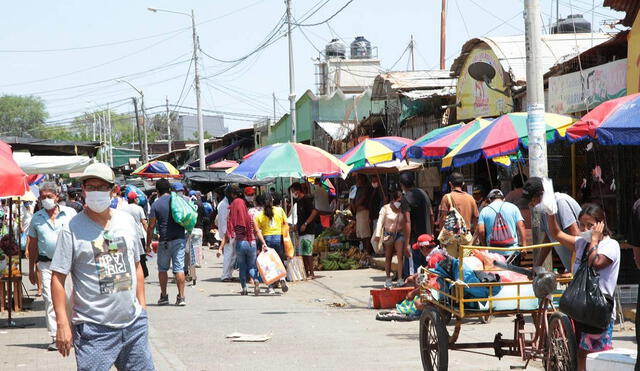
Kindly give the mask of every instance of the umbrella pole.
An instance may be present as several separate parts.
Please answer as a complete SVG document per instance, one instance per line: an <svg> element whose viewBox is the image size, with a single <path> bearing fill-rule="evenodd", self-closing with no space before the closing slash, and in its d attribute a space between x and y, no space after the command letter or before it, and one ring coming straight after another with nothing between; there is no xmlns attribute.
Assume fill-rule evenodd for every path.
<svg viewBox="0 0 640 371"><path fill-rule="evenodd" d="M491 189L493 189L493 183L492 179L491 172L488 160L485 156L485 162L487 167L488 175L490 183Z"/></svg>

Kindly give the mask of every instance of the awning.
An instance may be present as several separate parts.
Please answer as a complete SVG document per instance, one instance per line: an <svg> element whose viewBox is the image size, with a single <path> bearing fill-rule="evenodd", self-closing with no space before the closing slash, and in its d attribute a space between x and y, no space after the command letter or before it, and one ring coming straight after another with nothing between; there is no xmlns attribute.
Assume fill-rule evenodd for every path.
<svg viewBox="0 0 640 371"><path fill-rule="evenodd" d="M444 87L446 88L438 89L415 90L409 91L401 92L401 95L412 100L429 98L435 96L455 96L456 92L455 87Z"/></svg>
<svg viewBox="0 0 640 371"><path fill-rule="evenodd" d="M355 123L341 122L330 122L324 121L320 122L316 122L333 140L343 140L353 131L355 127Z"/></svg>
<svg viewBox="0 0 640 371"><path fill-rule="evenodd" d="M35 138L13 137L3 137L0 139L10 145L14 151L28 150L33 155L40 155L44 156L51 155L87 155L90 157L95 157L100 146L100 142L79 142L59 140L48 140Z"/></svg>
<svg viewBox="0 0 640 371"><path fill-rule="evenodd" d="M13 158L26 174L62 174L79 173L83 172L85 168L93 162L93 160L86 156L32 156L27 152L13 152Z"/></svg>
<svg viewBox="0 0 640 371"><path fill-rule="evenodd" d="M236 148L243 144L248 142L252 140L251 138L243 138L223 148L213 152L209 153L205 158L205 162L208 163L224 158ZM199 161L194 161L190 163L189 162L188 166L196 169L199 165Z"/></svg>
<svg viewBox="0 0 640 371"><path fill-rule="evenodd" d="M244 185L266 185L274 182L274 178L267 178L260 180L252 180L242 176L229 174L224 171L186 171L184 174L184 179L192 182L213 183L236 183Z"/></svg>

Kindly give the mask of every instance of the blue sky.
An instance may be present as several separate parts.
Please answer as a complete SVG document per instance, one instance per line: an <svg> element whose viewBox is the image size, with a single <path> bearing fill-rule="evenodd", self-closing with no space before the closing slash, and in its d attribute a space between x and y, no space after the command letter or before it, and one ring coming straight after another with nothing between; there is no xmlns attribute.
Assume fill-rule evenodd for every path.
<svg viewBox="0 0 640 371"><path fill-rule="evenodd" d="M76 115L108 102L119 112L130 112L132 108L129 98L137 94L131 87L113 80L124 76L145 93L146 107L163 105L166 96L173 105L183 93L183 106L195 107L195 96L191 85L194 71L186 78L192 46L189 18L181 15L149 12L147 6L185 12L194 8L201 47L207 54L220 59L235 59L252 51L278 22L285 11L284 0L189 1L147 0L126 1L122 0L102 1L77 0L59 1L34 0L5 2L1 5L0 40L0 94L36 95L45 99L52 125L62 125ZM383 69L388 69L397 61L413 35L417 44L416 69L434 69L438 67L440 0L355 0L327 24L303 29L310 43L298 29L293 33L296 85L298 97L308 89L315 91L314 59L330 39L337 36L349 43L356 35L363 35L377 48ZM203 107L207 109L273 116L272 92L276 94L278 116L288 109L288 66L286 37L282 39L223 74L227 65L202 56L201 73L205 78L202 85ZM459 52L462 44L471 37L524 34L523 0L448 0L447 41L447 68ZM560 16L582 12L589 21L594 14L596 27L604 20L621 18L621 14L602 7L602 0L596 1L593 13L591 0L560 0ZM317 5L325 4L304 23L322 22L343 6L348 0L293 0L295 18L300 19ZM541 0L544 24L548 23L552 6L551 0ZM226 119L226 123L233 131L250 123ZM395 70L404 70L409 66L406 54L395 66Z"/></svg>

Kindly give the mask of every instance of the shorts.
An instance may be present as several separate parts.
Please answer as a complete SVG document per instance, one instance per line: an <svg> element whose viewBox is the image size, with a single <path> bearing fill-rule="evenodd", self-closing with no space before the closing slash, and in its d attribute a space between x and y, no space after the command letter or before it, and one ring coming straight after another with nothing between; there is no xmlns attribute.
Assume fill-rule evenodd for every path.
<svg viewBox="0 0 640 371"><path fill-rule="evenodd" d="M306 234L299 237L300 244L299 249L299 255L304 256L312 256L313 254L313 244L315 237L313 234Z"/></svg>
<svg viewBox="0 0 640 371"><path fill-rule="evenodd" d="M599 352L613 349L612 340L613 327L615 322L613 319L602 333L598 334L592 334L584 332L580 334L579 348L591 353L594 352Z"/></svg>
<svg viewBox="0 0 640 371"><path fill-rule="evenodd" d="M370 238L372 234L371 227L371 221L369 217L369 210L361 210L356 212L356 235L358 239Z"/></svg>
<svg viewBox="0 0 640 371"><path fill-rule="evenodd" d="M185 254L185 239L177 239L170 241L160 241L158 245L157 258L157 266L158 272L167 272L171 263L172 267L172 271L175 273L184 272Z"/></svg>
<svg viewBox="0 0 640 371"><path fill-rule="evenodd" d="M392 233L384 231L384 236L391 236L388 243L400 241L404 241L404 238L402 232ZM395 234L395 238L394 236Z"/></svg>
<svg viewBox="0 0 640 371"><path fill-rule="evenodd" d="M148 320L146 310L143 310L136 320L128 326L123 328L115 328L88 322L78 324L73 326L73 344L76 358L77 370L98 371L108 371L114 366L120 370L155 370L148 342Z"/></svg>

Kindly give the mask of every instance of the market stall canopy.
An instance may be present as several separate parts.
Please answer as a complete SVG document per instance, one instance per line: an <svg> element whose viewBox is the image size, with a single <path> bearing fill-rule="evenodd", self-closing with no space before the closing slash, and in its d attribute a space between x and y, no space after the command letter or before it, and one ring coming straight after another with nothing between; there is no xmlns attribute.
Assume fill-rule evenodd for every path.
<svg viewBox="0 0 640 371"><path fill-rule="evenodd" d="M598 106L585 115L570 128L567 131L567 137L573 142L589 138L597 140L600 144L607 145L640 145L640 93L630 95L607 101Z"/></svg>
<svg viewBox="0 0 640 371"><path fill-rule="evenodd" d="M232 174L244 176L251 179L262 179L270 177L289 177L300 178L305 177L338 176L346 177L351 167L345 164L334 156L319 148L304 144L287 142L289 143L277 143L258 149L249 157L237 167L228 172Z"/></svg>
<svg viewBox="0 0 640 371"><path fill-rule="evenodd" d="M178 170L172 165L167 162L161 161L152 161L142 165L133 172L132 171L132 175L137 176L149 178L181 178L182 176Z"/></svg>
<svg viewBox="0 0 640 371"><path fill-rule="evenodd" d="M394 161L385 162L373 165L369 165L357 169L353 169L349 174L366 174L370 175L381 174L392 174L401 172L406 171L411 171L416 170L422 168L422 164L417 162L410 161L404 160L392 160Z"/></svg>
<svg viewBox="0 0 640 371"><path fill-rule="evenodd" d="M442 159L442 169L462 166L476 162L482 157L489 159L515 153L522 147L528 147L527 112L519 112L502 115L461 143ZM575 122L574 118L564 115L545 113L544 120L547 142L553 142L557 139L565 137L568 128Z"/></svg>
<svg viewBox="0 0 640 371"><path fill-rule="evenodd" d="M219 169L217 170L222 170L238 166L239 162L231 160L223 160L218 162L217 162L208 166L208 168L214 170Z"/></svg>
<svg viewBox="0 0 640 371"><path fill-rule="evenodd" d="M95 157L100 147L100 142L81 142L58 140L48 140L35 138L13 137L2 137L1 140L10 145L14 151L28 151L33 155L53 156L60 155L85 155L91 157Z"/></svg>
<svg viewBox="0 0 640 371"><path fill-rule="evenodd" d="M458 129L464 125L463 123L460 123L452 125L443 127L432 130L415 140L414 142L402 149L403 158L423 158L423 154L421 146L428 144Z"/></svg>
<svg viewBox="0 0 640 371"><path fill-rule="evenodd" d="M27 176L24 172L13 159L11 147L7 144L0 141L0 197L21 196L25 194L29 189L27 181Z"/></svg>
<svg viewBox="0 0 640 371"><path fill-rule="evenodd" d="M13 152L13 158L26 174L62 174L79 173L83 172L85 168L93 162L93 160L86 156L31 156L29 152Z"/></svg>
<svg viewBox="0 0 640 371"><path fill-rule="evenodd" d="M346 164L353 166L353 169L357 169L362 168L368 165L373 165L402 158L401 150L406 146L412 143L412 140L405 138L393 136L385 136L387 137L367 138L341 156L340 160Z"/></svg>
<svg viewBox="0 0 640 371"><path fill-rule="evenodd" d="M184 174L185 180L193 182L222 184L231 183L236 183L249 186L257 186L270 184L274 182L274 178L266 178L258 180L246 178L246 177L219 171L186 171Z"/></svg>
<svg viewBox="0 0 640 371"><path fill-rule="evenodd" d="M480 118L478 118L464 125L460 126L455 130L450 130L444 135L425 141L426 144L413 145L409 150L413 154L413 158L434 159L440 159L455 148L460 145L465 143L482 129L488 126L492 121Z"/></svg>
<svg viewBox="0 0 640 371"><path fill-rule="evenodd" d="M229 154L234 151L234 149L252 140L249 138L243 138L230 144L222 148L208 154L205 158L206 163L210 163L224 158ZM198 161L193 161L187 165L192 168L196 168L200 165Z"/></svg>

